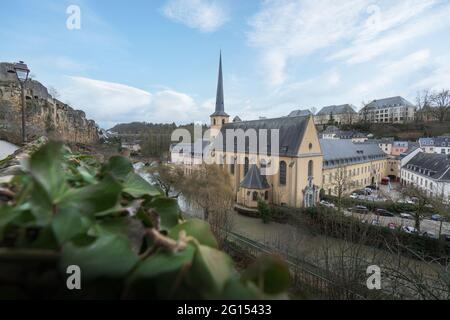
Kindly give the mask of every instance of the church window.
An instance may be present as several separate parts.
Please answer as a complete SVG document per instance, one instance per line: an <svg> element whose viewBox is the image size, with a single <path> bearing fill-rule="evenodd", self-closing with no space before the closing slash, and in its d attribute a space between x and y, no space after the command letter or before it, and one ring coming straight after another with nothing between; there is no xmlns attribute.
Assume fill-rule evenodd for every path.
<svg viewBox="0 0 450 320"><path fill-rule="evenodd" d="M244 176L248 173L249 167L249 161L248 157L245 157L244 170Z"/></svg>
<svg viewBox="0 0 450 320"><path fill-rule="evenodd" d="M287 168L285 160L280 162L280 166L279 181L280 185L286 185L286 174Z"/></svg>

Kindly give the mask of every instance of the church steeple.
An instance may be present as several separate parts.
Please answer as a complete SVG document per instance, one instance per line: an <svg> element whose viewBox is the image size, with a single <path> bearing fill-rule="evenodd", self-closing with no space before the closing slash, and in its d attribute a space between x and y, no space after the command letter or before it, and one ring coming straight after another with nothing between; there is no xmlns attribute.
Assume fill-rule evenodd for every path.
<svg viewBox="0 0 450 320"><path fill-rule="evenodd" d="M210 116L211 120L211 131L210 136L211 140L215 139L221 129L222 125L223 125L229 122L229 115L225 113L224 108L224 94L223 85L222 62L222 56L220 52L219 71L217 89L216 101L215 112Z"/></svg>
<svg viewBox="0 0 450 320"><path fill-rule="evenodd" d="M222 63L222 56L220 51L219 70L216 99L215 111L211 116L211 117L216 116L221 116L228 117L228 114L225 113L224 108L224 93L223 84Z"/></svg>

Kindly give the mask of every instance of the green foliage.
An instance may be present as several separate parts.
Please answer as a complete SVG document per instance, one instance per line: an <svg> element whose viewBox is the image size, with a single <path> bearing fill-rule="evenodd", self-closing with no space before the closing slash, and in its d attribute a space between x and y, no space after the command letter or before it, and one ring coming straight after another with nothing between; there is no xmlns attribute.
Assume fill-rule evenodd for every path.
<svg viewBox="0 0 450 320"><path fill-rule="evenodd" d="M264 224L265 223L269 223L271 219L271 212L270 208L267 203L263 200L262 199L258 199L257 205L259 214Z"/></svg>
<svg viewBox="0 0 450 320"><path fill-rule="evenodd" d="M49 298L120 298L179 299L183 298L198 299L233 298L247 299L279 297L289 286L289 272L287 266L279 260L264 258L255 267L246 271L244 277L238 274L230 257L220 250L208 224L201 220L184 220L176 200L167 198L162 191L137 175L128 159L121 157L113 157L103 165L87 155L76 155L59 143L50 142L31 155L28 167L22 175L15 177L12 184L4 186L15 191L15 196L7 202L0 202L0 260L9 262L0 264L0 292L11 292L6 297ZM82 290L77 292L66 290L66 268L71 265L80 266ZM45 279L41 281L23 281L23 279ZM8 279L8 284L4 284L1 279Z"/></svg>

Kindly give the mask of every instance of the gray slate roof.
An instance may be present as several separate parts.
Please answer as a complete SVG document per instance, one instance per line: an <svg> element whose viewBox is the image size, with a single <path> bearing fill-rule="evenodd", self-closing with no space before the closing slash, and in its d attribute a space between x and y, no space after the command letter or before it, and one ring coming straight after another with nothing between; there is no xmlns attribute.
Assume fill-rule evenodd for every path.
<svg viewBox="0 0 450 320"><path fill-rule="evenodd" d="M233 145L227 148L226 143L226 130L236 130L241 129L245 132L250 129L255 129L257 133L257 139L259 139L259 129L267 129L267 151L271 152L271 143L270 138L272 129L279 129L279 150L278 155L283 156L296 156L310 117L281 117L283 118L263 119L248 121L236 122L224 124L221 129L223 144L215 143L217 150L222 150L235 151L242 153L249 150L248 146L240 145L243 143L237 143L237 146L233 141ZM259 140L257 145L259 150L260 145Z"/></svg>
<svg viewBox="0 0 450 320"><path fill-rule="evenodd" d="M233 119L233 122L241 122L242 121L240 117L239 116L235 116Z"/></svg>
<svg viewBox="0 0 450 320"><path fill-rule="evenodd" d="M445 147L450 147L450 136L437 136L439 137L429 138L421 138L420 137L419 142L421 146L426 146Z"/></svg>
<svg viewBox="0 0 450 320"><path fill-rule="evenodd" d="M387 158L387 156L376 144L354 143L350 140L325 139L321 139L320 143L323 155L324 168L330 168L337 167L344 164L346 165L360 163L372 160L379 160Z"/></svg>
<svg viewBox="0 0 450 320"><path fill-rule="evenodd" d="M374 100L366 106L369 108L373 108L377 109L384 108L400 106L406 106L411 107L415 106L413 104L402 97L398 96L395 97L385 98L384 99Z"/></svg>
<svg viewBox="0 0 450 320"><path fill-rule="evenodd" d="M291 112L288 116L289 117L306 116L312 115L312 113L311 111L306 109L307 110L295 110Z"/></svg>
<svg viewBox="0 0 450 320"><path fill-rule="evenodd" d="M265 177L261 175L259 168L254 164L252 164L244 179L241 183L240 186L247 189L256 189L258 190L269 189L270 187Z"/></svg>
<svg viewBox="0 0 450 320"><path fill-rule="evenodd" d="M194 154L197 156L208 153L209 146L210 144L209 140L200 140L200 139L192 143L183 143L173 144L169 147L172 152L176 152L191 153L192 157Z"/></svg>
<svg viewBox="0 0 450 320"><path fill-rule="evenodd" d="M349 104L345 104L343 105L335 105L323 107L317 114L318 115L327 115L334 114L332 115L347 114L356 114L356 112L353 107Z"/></svg>
<svg viewBox="0 0 450 320"><path fill-rule="evenodd" d="M450 158L448 155L440 154L428 153L420 152L414 157L406 164L406 168L419 174L430 177L435 180L444 181L450 181Z"/></svg>

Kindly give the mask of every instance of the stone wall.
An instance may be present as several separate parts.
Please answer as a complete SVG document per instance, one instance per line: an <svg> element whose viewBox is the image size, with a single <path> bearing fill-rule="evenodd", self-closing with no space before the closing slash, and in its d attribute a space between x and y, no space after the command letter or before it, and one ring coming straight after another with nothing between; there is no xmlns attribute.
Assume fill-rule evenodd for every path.
<svg viewBox="0 0 450 320"><path fill-rule="evenodd" d="M86 114L82 111L76 110L58 100L53 98L48 92L47 88L37 81L31 80L27 82L26 101L26 128L27 140L29 141L41 136L47 136L53 139L63 140L67 142L90 144L94 143L98 141L98 135L96 123L92 120L86 119ZM17 144L21 142L21 89L15 75L7 72L14 67L8 63L0 63L0 139L9 141Z"/></svg>

